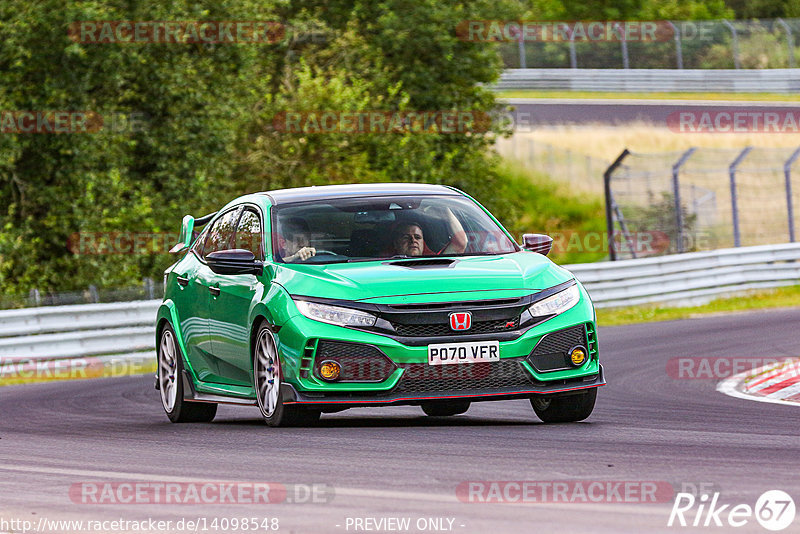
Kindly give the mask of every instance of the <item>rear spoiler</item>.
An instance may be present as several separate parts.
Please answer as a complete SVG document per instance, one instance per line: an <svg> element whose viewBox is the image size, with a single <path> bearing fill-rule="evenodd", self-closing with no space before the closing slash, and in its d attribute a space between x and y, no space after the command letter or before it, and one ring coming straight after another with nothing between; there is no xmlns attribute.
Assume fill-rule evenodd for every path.
<svg viewBox="0 0 800 534"><path fill-rule="evenodd" d="M199 232L194 230L205 225L218 213L214 212L196 219L190 215L185 215L182 220L181 229L179 237L179 242L170 249L169 253L176 254L182 252L191 247Z"/></svg>

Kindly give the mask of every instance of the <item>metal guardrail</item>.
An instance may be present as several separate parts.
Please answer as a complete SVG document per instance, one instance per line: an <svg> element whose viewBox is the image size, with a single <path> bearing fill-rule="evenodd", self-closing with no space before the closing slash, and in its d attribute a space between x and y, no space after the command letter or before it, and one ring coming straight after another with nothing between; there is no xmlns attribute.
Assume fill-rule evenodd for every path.
<svg viewBox="0 0 800 534"><path fill-rule="evenodd" d="M0 364L29 361L45 361L115 355L121 358L133 355L140 357L142 352L152 352L155 344L154 326L159 300L59 306L8 310L0 311Z"/></svg>
<svg viewBox="0 0 800 534"><path fill-rule="evenodd" d="M707 301L715 297L743 290L800 284L800 243L739 248L619 261L565 266L585 285L597 307L608 307L663 302L677 303ZM121 303L63 306L0 311L0 364L30 361L41 361L116 355L120 358L153 354L155 316L160 300Z"/></svg>
<svg viewBox="0 0 800 534"><path fill-rule="evenodd" d="M611 307L666 302L683 304L707 302L713 298L745 290L800 284L800 244L786 244L736 248L609 262L571 265L567 266L586 287L597 307Z"/></svg>
<svg viewBox="0 0 800 534"><path fill-rule="evenodd" d="M0 344L5 340L1 338L70 331L87 330L94 330L124 326L136 326L153 325L159 301L155 300L126 302L41 307L9 310L0 310Z"/></svg>
<svg viewBox="0 0 800 534"><path fill-rule="evenodd" d="M500 90L522 89L528 90L593 91L616 92L672 92L767 93L800 93L800 68L792 69L708 70L635 69L506 69L493 89Z"/></svg>

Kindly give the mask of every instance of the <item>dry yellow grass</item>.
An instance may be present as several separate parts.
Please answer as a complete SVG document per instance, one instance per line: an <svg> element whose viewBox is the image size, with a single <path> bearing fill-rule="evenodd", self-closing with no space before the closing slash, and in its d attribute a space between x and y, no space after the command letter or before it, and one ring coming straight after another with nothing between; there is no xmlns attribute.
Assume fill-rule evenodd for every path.
<svg viewBox="0 0 800 534"><path fill-rule="evenodd" d="M676 133L665 127L659 127L645 123L618 126L600 125L569 125L546 127L529 132L514 134L520 142L530 139L598 158L609 160L613 160L626 148L634 152L643 153L686 150L691 147L742 148L749 146L769 148L779 148L800 147L800 134L751 133L747 134L732 133L718 134L696 133Z"/></svg>

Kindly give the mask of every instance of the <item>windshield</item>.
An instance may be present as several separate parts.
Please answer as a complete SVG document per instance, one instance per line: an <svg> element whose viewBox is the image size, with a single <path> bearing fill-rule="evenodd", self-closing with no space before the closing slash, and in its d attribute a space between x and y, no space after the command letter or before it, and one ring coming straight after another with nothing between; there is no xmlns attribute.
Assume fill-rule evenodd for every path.
<svg viewBox="0 0 800 534"><path fill-rule="evenodd" d="M275 228L273 248L276 260L288 263L327 263L351 261L367 261L376 259L505 254L517 251L518 247L482 209L467 198L455 196L432 195L334 199L301 203L275 207L274 215Z"/></svg>

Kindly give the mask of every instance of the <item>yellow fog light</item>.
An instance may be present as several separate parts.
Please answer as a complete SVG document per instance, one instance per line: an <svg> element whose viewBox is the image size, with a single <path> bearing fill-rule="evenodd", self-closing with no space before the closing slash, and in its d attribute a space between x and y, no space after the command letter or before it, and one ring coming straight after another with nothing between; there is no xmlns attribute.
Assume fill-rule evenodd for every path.
<svg viewBox="0 0 800 534"><path fill-rule="evenodd" d="M582 365L585 361L586 355L582 348L576 348L571 351L570 356L571 361L573 365L578 366Z"/></svg>
<svg viewBox="0 0 800 534"><path fill-rule="evenodd" d="M339 376L341 370L340 366L337 362L333 361L326 361L321 364L319 372L321 377L326 380L331 381L336 380Z"/></svg>

